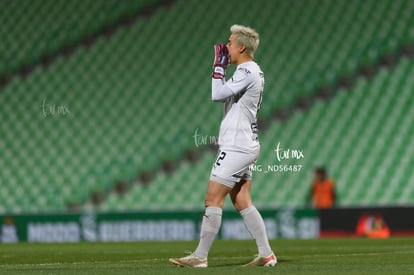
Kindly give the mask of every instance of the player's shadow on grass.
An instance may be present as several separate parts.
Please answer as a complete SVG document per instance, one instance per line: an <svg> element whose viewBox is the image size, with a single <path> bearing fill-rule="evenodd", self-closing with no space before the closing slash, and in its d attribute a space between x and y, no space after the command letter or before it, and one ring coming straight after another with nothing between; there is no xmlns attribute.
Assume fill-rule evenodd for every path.
<svg viewBox="0 0 414 275"><path fill-rule="evenodd" d="M248 259L245 261L241 261L230 263L229 262L216 264L209 266L209 267L213 268L218 267L216 268L225 267L234 267L251 268L255 268L253 267L244 267L242 266L246 264L252 259ZM283 259L278 259L278 264L285 263L294 262L297 260L291 259L281 258Z"/></svg>

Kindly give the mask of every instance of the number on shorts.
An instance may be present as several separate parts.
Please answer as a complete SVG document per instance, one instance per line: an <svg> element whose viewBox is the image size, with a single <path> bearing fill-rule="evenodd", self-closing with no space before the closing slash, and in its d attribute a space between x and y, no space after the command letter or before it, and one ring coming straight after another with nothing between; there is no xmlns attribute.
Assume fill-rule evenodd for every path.
<svg viewBox="0 0 414 275"><path fill-rule="evenodd" d="M225 158L226 154L224 151L219 151L219 153L216 161L216 165L220 166L220 162Z"/></svg>

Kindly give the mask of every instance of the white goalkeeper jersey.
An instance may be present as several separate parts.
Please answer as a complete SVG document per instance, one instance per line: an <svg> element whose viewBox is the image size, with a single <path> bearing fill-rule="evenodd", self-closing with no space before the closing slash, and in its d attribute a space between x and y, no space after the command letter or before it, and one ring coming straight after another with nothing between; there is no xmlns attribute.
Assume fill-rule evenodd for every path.
<svg viewBox="0 0 414 275"><path fill-rule="evenodd" d="M226 81L219 79L212 79L212 97L213 101L222 101L225 103L224 110L224 117L221 123L219 135L219 146L223 148L229 147L239 149L245 151L257 151L259 148L257 117L262 99L262 95L264 87L264 75L259 66L253 61L249 61L238 65L232 77Z"/></svg>

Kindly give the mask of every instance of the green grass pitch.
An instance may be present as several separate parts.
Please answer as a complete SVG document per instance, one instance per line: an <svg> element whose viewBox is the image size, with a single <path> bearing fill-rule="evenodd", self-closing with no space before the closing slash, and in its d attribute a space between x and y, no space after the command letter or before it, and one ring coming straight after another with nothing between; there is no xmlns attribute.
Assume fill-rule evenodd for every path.
<svg viewBox="0 0 414 275"><path fill-rule="evenodd" d="M247 268L239 266L249 261L256 252L254 241L216 241L210 253L208 269L193 269L176 267L168 262L168 257L176 257L185 255L184 250L194 249L196 242L147 242L125 243L89 243L65 244L0 244L0 274L173 274L266 274L270 273L289 274L414 274L414 238L395 238L384 240L376 240L343 238L345 239L283 240L272 240L272 246L278 255L279 265L275 268Z"/></svg>

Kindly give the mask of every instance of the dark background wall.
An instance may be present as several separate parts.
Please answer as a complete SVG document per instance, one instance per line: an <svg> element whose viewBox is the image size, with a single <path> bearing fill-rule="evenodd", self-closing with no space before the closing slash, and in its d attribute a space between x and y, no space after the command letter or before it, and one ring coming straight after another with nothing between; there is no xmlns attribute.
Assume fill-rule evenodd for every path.
<svg viewBox="0 0 414 275"><path fill-rule="evenodd" d="M354 235L358 219L363 214L380 214L382 216L389 227L393 236L414 235L414 207L381 207L377 208L340 208L321 210L319 211L321 231L321 237L329 236Z"/></svg>

